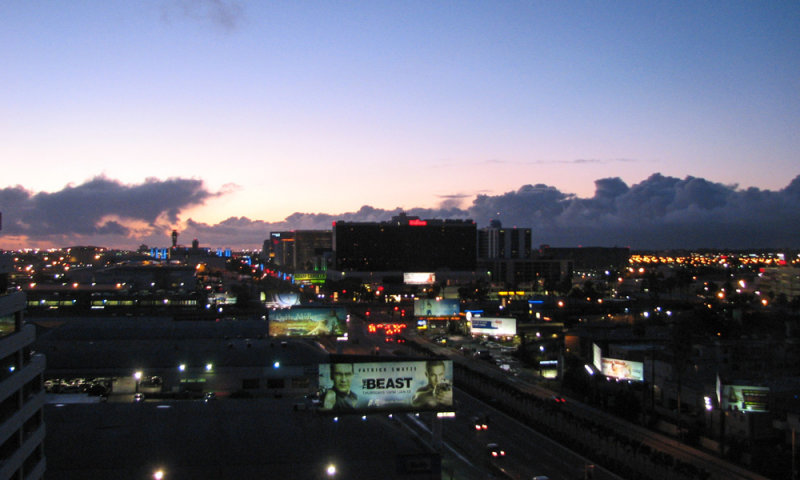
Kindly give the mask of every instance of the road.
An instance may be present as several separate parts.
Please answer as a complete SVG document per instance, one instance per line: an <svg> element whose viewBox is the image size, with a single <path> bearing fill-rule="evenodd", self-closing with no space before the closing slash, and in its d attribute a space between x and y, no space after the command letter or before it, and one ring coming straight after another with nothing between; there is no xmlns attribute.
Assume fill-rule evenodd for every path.
<svg viewBox="0 0 800 480"><path fill-rule="evenodd" d="M569 434L584 441L600 454L606 457L615 457L624 462L634 462L636 468L654 478L673 479L677 475L687 478L698 478L703 476L701 469L712 479L733 479L766 480L764 477L684 444L676 440L633 424L576 401L569 399L563 407L565 416L553 415L557 422L545 422L556 428L569 430ZM469 359L449 348L422 339L425 350L444 356L509 385L517 391L529 396L544 399L550 398L554 393L537 385L530 379L522 375L515 377L486 362ZM350 330L358 337L363 352L374 351L376 346L381 347L381 355L401 353L411 355L419 355L420 351L410 348L414 341L407 344L378 344L384 340L382 335L368 334L362 323L357 319ZM495 438L503 438L502 444L520 444L529 446L520 454L510 455L505 461L512 478L523 478L530 473L524 468L512 468L518 456L528 462L545 461L535 457L531 450L535 451L525 439L511 431L500 434ZM525 402L524 397L507 398L507 393L497 391L497 398L515 405L517 410L535 416L542 415L541 409ZM554 468L551 478L584 478L569 471L558 473L558 468ZM486 452L466 449L471 458L476 458ZM370 321L392 321L374 316ZM596 466L594 478L599 478L600 472ZM518 420L508 419L513 423L522 424ZM415 339L415 335L411 333L408 338ZM591 433L581 430L592 429Z"/></svg>
<svg viewBox="0 0 800 480"><path fill-rule="evenodd" d="M455 418L434 419L432 415L417 415L411 414L398 417L407 428L416 431L421 438L435 445L434 422L441 422L442 438L440 450L444 459L454 465L453 478L492 478L522 480L529 479L536 475L545 475L554 480L576 480L585 478L585 470L590 461L510 417L462 391L456 390L458 406ZM598 480L621 480L618 476L595 465L593 479ZM493 459L489 456L486 447L490 443L497 443L506 453L504 458ZM488 416L488 430L478 432L474 427L473 417ZM443 478L450 478L447 470L443 468Z"/></svg>

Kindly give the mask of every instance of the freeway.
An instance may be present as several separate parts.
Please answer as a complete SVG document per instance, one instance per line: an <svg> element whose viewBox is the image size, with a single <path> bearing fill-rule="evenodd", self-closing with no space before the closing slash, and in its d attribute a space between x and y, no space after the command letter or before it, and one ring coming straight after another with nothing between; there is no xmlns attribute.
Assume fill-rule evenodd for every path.
<svg viewBox="0 0 800 480"><path fill-rule="evenodd" d="M408 415L401 418L408 427L421 433L421 438L427 438L435 446L433 422L441 422L442 439L441 450L443 458L454 457L453 461L467 462L468 467L462 465L456 472L460 475L456 478L474 478L474 471L479 470L484 476L478 478L495 478L515 480L529 479L537 475L544 475L554 480L576 480L585 478L587 470L592 469L594 480L621 480L618 476L598 466L592 466L589 460L530 428L463 391L457 390L458 406L456 417L435 420L429 416ZM491 457L487 450L487 444L496 443L506 454L501 457ZM485 418L489 427L485 430L475 430L475 418Z"/></svg>
<svg viewBox="0 0 800 480"><path fill-rule="evenodd" d="M762 476L670 438L613 416L569 398L554 411L550 403L555 393L536 384L534 380L522 374L514 376L487 362L474 359L452 349L411 333L406 344L383 344L383 335L368 334L360 318L355 317L350 329L353 342L348 342L347 353L398 354L418 355L422 352L451 358L457 368L457 380L462 387L456 397L457 401L468 397L465 390L476 392L485 399L494 399L498 407L513 414L509 419L520 428L526 424L535 426L532 432L546 433L541 438L553 437L600 462L580 461L579 471L587 463L595 463L595 479L603 471L597 463L604 464L629 477L670 480L683 479L768 480ZM525 475L542 475L523 466L515 466L519 459L525 459L523 465L533 465L545 459L533 457L529 443L530 433L520 436L512 429L507 432L498 430L493 440L504 446L511 444L509 455L498 465L513 478L526 478ZM463 444L468 437L462 432L454 437L451 443L472 459L485 457L485 443ZM551 478L584 478L574 471L560 472L557 465L553 465ZM518 445L529 445L524 451L515 451ZM464 414L459 406L459 418L464 421ZM485 404L474 408L478 410L489 408ZM443 434L448 436L447 422Z"/></svg>
<svg viewBox="0 0 800 480"><path fill-rule="evenodd" d="M469 358L448 348L430 342L425 338L412 336L413 343L429 352L450 358L462 368L461 382L472 382L472 388L497 399L506 410L513 410L518 421L524 418L553 432L563 438L584 443L584 449L611 461L643 478L660 478L672 480L676 478L734 480L767 480L765 477L672 439L571 399L561 404L555 412L548 404L556 393L534 383L523 376L511 376L489 363Z"/></svg>

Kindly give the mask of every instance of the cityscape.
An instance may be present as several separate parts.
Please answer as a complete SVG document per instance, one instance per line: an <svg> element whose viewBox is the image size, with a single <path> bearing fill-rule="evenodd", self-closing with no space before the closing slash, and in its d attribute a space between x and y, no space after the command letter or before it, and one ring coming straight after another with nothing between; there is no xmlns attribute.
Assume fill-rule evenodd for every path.
<svg viewBox="0 0 800 480"><path fill-rule="evenodd" d="M471 220L425 219L403 213L385 222L336 222L330 230L271 231L260 250L240 251L181 244L178 230L165 237L165 244L131 251L89 246L4 252L3 259L7 407L5 465L23 477L68 478L247 478L278 475L294 478L546 478L789 478L796 473L794 436L798 422L800 379L800 250L635 252L623 247L555 247L531 244L531 228L479 227ZM314 447L302 439L302 433L314 432Z"/></svg>
<svg viewBox="0 0 800 480"><path fill-rule="evenodd" d="M800 2L592 2L527 0L458 2L243 2L239 0L162 0L58 3L31 0L0 5L3 84L0 94L0 359L0 480L230 480L270 478L312 480L799 480L800 408L800 134Z"/></svg>

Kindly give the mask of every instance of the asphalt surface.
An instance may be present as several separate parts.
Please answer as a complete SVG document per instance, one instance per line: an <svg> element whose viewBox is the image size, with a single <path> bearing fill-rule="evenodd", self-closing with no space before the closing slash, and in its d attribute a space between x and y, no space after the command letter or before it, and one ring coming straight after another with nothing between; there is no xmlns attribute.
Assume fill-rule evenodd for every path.
<svg viewBox="0 0 800 480"><path fill-rule="evenodd" d="M225 480L258 478L313 479L329 478L325 470L330 463L337 466L336 478L371 479L404 478L398 474L398 456L430 453L422 442L385 416L371 416L364 420L359 416L340 417L336 422L332 417L319 415L309 410L295 410L298 399L265 399L238 399L129 403L49 404L45 406L47 478L52 480L129 479L151 479L156 470L163 469L166 479L196 479Z"/></svg>

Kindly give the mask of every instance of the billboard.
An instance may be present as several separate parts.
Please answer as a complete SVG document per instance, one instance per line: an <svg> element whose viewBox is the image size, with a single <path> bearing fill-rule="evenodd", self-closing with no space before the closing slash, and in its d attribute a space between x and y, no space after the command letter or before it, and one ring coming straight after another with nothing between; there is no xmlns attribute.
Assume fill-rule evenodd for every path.
<svg viewBox="0 0 800 480"><path fill-rule="evenodd" d="M327 272L296 272L294 275L294 279L295 283L306 285L321 285L325 283L327 278Z"/></svg>
<svg viewBox="0 0 800 480"><path fill-rule="evenodd" d="M344 335L347 331L347 322L349 316L345 307L293 307L288 309L274 310L269 312L269 336L311 336Z"/></svg>
<svg viewBox="0 0 800 480"><path fill-rule="evenodd" d="M386 361L382 362L339 362L319 365L320 412L343 413L367 413L375 411L449 411L453 409L453 368L451 360L433 359L427 360Z"/></svg>
<svg viewBox="0 0 800 480"><path fill-rule="evenodd" d="M271 292L269 293L261 292L261 299L267 307L274 308L287 308L293 306L300 305L300 298L298 293L283 293Z"/></svg>
<svg viewBox="0 0 800 480"><path fill-rule="evenodd" d="M471 322L471 331L472 335L507 336L515 336L517 332L516 318L486 317L472 317Z"/></svg>
<svg viewBox="0 0 800 480"><path fill-rule="evenodd" d="M606 376L623 380L644 381L643 372L644 368L642 362L638 362L602 357L602 374Z"/></svg>
<svg viewBox="0 0 800 480"><path fill-rule="evenodd" d="M403 276L404 278L404 284L409 285L431 285L435 283L435 273L425 272L404 272Z"/></svg>
<svg viewBox="0 0 800 480"><path fill-rule="evenodd" d="M598 372L603 372L602 365L602 351L600 347L596 343L592 343L592 348L593 354L592 361L594 366Z"/></svg>
<svg viewBox="0 0 800 480"><path fill-rule="evenodd" d="M414 304L414 315L417 317L424 317L435 318L458 317L460 310L460 301L457 299L415 299Z"/></svg>
<svg viewBox="0 0 800 480"><path fill-rule="evenodd" d="M735 410L757 412L768 412L768 405L769 387L735 385L721 385L720 406L723 410Z"/></svg>

